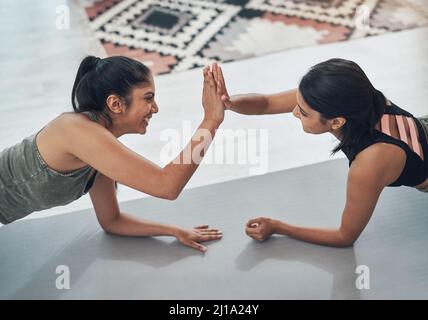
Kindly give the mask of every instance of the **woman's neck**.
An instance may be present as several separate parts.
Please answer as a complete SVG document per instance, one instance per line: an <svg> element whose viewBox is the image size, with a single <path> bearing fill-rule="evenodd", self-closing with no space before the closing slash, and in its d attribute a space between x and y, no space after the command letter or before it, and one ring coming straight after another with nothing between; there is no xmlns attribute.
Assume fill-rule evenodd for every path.
<svg viewBox="0 0 428 320"><path fill-rule="evenodd" d="M118 138L125 134L126 132L119 127L115 126L112 122L111 125L106 119L101 116L99 116L98 119L98 123L105 128L110 132L117 138Z"/></svg>

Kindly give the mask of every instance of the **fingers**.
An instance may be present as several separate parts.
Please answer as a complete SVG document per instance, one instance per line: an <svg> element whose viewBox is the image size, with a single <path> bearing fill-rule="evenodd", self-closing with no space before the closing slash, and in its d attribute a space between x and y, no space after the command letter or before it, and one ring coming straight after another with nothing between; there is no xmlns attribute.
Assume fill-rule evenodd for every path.
<svg viewBox="0 0 428 320"><path fill-rule="evenodd" d="M190 240L189 242L185 242L184 244L201 252L206 252L208 248L198 242L204 242L217 240L222 238L222 234L208 234L206 235L200 235L196 241L194 240Z"/></svg>
<svg viewBox="0 0 428 320"><path fill-rule="evenodd" d="M266 240L267 239L265 239L260 235L250 235L251 238L258 241L262 242Z"/></svg>
<svg viewBox="0 0 428 320"><path fill-rule="evenodd" d="M219 77L219 67L217 63L213 63L212 67L214 80L216 84L217 88L217 92L220 96L223 92L223 88L221 80Z"/></svg>
<svg viewBox="0 0 428 320"><path fill-rule="evenodd" d="M215 62L211 65L212 76L213 74L213 79L217 89L217 93L220 95L226 96L228 100L229 98L229 94L228 96L227 90L225 86L225 83L221 67Z"/></svg>
<svg viewBox="0 0 428 320"><path fill-rule="evenodd" d="M225 90L224 80L220 75L220 65L219 67L216 63L215 68L215 73L216 77L215 78L218 89L218 93L221 94L225 94L224 90Z"/></svg>
<svg viewBox="0 0 428 320"><path fill-rule="evenodd" d="M209 78L208 74L209 70L209 66L207 66L203 68L204 84L208 84L209 82Z"/></svg>
<svg viewBox="0 0 428 320"><path fill-rule="evenodd" d="M249 227L250 227L255 224L256 225L257 225L261 224L262 220L262 218L253 218L255 219L251 219L248 221L246 226Z"/></svg>
<svg viewBox="0 0 428 320"><path fill-rule="evenodd" d="M202 234L207 233L221 233L221 231L219 229L215 228L209 228L209 225L201 225L194 228L197 232Z"/></svg>
<svg viewBox="0 0 428 320"><path fill-rule="evenodd" d="M190 247L202 252L206 252L207 248L198 242L203 242L216 240L221 239L223 235L221 231L215 228L209 228L209 225L200 225L194 228L186 230L184 229L177 235L177 239L183 244Z"/></svg>
<svg viewBox="0 0 428 320"><path fill-rule="evenodd" d="M212 70L208 70L207 73L208 74L209 84L211 87L215 87L215 82Z"/></svg>
<svg viewBox="0 0 428 320"><path fill-rule="evenodd" d="M215 88L216 84L213 73L212 68L209 66L207 66L203 68L204 81L204 85L208 85Z"/></svg>
<svg viewBox="0 0 428 320"><path fill-rule="evenodd" d="M216 237L215 239L221 238L220 237L224 234L220 230L216 228L212 228L208 229L208 225L203 225L201 226L196 227L193 229L197 232L198 238L198 240L202 239L206 239L203 237L208 236L212 236ZM208 240L202 240L205 241L210 241Z"/></svg>
<svg viewBox="0 0 428 320"><path fill-rule="evenodd" d="M220 239L223 235L222 231L219 230L215 228L208 228L208 225L204 225L193 228L196 232L196 236L194 240L200 242L216 240Z"/></svg>
<svg viewBox="0 0 428 320"><path fill-rule="evenodd" d="M203 90L205 91L205 88L208 84L208 78L207 69L206 68L202 69L202 70L204 77L204 86Z"/></svg>
<svg viewBox="0 0 428 320"><path fill-rule="evenodd" d="M206 229L210 226L208 225L199 225L201 226L196 226L195 229Z"/></svg>
<svg viewBox="0 0 428 320"><path fill-rule="evenodd" d="M265 239L263 235L263 234L260 233L259 229L255 228L251 228L247 227L246 230L246 234L250 237L258 241L264 241Z"/></svg>
<svg viewBox="0 0 428 320"><path fill-rule="evenodd" d="M222 93L229 97L229 95L227 91L227 89L225 85L225 82L221 66L218 66L217 71L219 81L220 80L222 88Z"/></svg>
<svg viewBox="0 0 428 320"><path fill-rule="evenodd" d="M225 92L224 93L225 88L224 83L224 79L221 78L220 73L220 67L217 63L213 63L213 65L212 66L214 79L217 87L217 92L219 95L223 95Z"/></svg>
<svg viewBox="0 0 428 320"><path fill-rule="evenodd" d="M186 243L186 245L197 250L202 252L206 252L207 250L208 249L204 246L194 241L190 241L189 243Z"/></svg>
<svg viewBox="0 0 428 320"><path fill-rule="evenodd" d="M203 235L220 234L222 234L222 231L220 231L217 229L208 229L204 230L198 231L197 230L198 234Z"/></svg>
<svg viewBox="0 0 428 320"><path fill-rule="evenodd" d="M221 239L223 235L221 234L209 234L205 235L201 235L198 240L198 241L203 242L212 241L216 240Z"/></svg>
<svg viewBox="0 0 428 320"><path fill-rule="evenodd" d="M212 71L214 79L217 82L219 79L218 70L218 66L216 62L214 62L211 66Z"/></svg>
<svg viewBox="0 0 428 320"><path fill-rule="evenodd" d="M246 234L250 236L255 236L259 234L259 230L257 228L247 227L245 230Z"/></svg>

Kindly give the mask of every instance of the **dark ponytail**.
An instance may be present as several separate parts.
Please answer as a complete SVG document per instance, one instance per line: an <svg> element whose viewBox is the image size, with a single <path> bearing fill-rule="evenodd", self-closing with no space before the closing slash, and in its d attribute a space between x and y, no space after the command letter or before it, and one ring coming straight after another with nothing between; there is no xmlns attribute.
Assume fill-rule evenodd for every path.
<svg viewBox="0 0 428 320"><path fill-rule="evenodd" d="M343 59L330 59L312 67L302 79L299 85L299 90L304 99L309 106L320 113L323 121L339 117L344 117L347 121L341 129L342 137L340 142L332 151L333 154L345 148L349 147L358 143L364 135L373 133L376 125L384 113L386 102L385 96L379 90L375 89L364 72L355 62Z"/></svg>
<svg viewBox="0 0 428 320"><path fill-rule="evenodd" d="M374 130L374 127L378 122L383 115L385 111L386 103L386 98L382 92L376 89L374 89L373 98L373 110L372 108L373 117L372 122L373 120L373 125L372 129Z"/></svg>
<svg viewBox="0 0 428 320"><path fill-rule="evenodd" d="M82 61L78 69L75 81L72 90L72 94L71 98L74 111L78 113L88 111L94 112L101 116L111 125L112 120L108 112L108 108L106 104L107 97L112 94L117 95L124 99L128 107L132 102L132 87L151 82L151 72L145 65L138 61L122 56L115 56L102 59L92 56L87 56Z"/></svg>

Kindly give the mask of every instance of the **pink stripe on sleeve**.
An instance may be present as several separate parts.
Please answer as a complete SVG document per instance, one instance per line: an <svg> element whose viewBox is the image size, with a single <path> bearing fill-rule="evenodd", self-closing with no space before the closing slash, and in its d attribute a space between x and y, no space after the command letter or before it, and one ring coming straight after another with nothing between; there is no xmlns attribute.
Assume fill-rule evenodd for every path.
<svg viewBox="0 0 428 320"><path fill-rule="evenodd" d="M417 137L416 126L414 121L413 118L407 118L408 120L410 131L410 135L413 148L413 151L418 154L421 159L422 157L422 155L418 139Z"/></svg>
<svg viewBox="0 0 428 320"><path fill-rule="evenodd" d="M403 116L399 115L395 115L399 131L400 139L407 144L409 144L408 141L406 132L403 119Z"/></svg>
<svg viewBox="0 0 428 320"><path fill-rule="evenodd" d="M391 136L389 125L389 116L388 114L384 114L381 119L381 131L387 135Z"/></svg>

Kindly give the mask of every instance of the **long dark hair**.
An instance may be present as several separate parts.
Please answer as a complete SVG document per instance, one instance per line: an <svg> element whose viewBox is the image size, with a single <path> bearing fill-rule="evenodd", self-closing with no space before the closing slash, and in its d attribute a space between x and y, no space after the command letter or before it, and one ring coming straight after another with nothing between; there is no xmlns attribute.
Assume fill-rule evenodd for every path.
<svg viewBox="0 0 428 320"><path fill-rule="evenodd" d="M315 110L320 113L323 121L337 117L344 117L346 122L341 129L342 137L340 142L332 151L333 154L345 148L349 147L358 143L364 135L372 134L377 123L384 113L386 102L385 96L373 86L364 72L355 62L343 59L334 58L317 64L308 71L300 81L299 88L301 94L308 105Z"/></svg>
<svg viewBox="0 0 428 320"><path fill-rule="evenodd" d="M151 76L150 70L142 63L136 60L121 56L108 57L103 59L93 56L87 56L82 61L78 69L75 81L73 86L71 99L74 111L78 113L88 111L94 112L101 116L111 125L112 120L108 113L108 108L106 104L107 97L112 94L118 95L125 100L127 107L132 103L132 97L131 92L133 87L150 82Z"/></svg>

